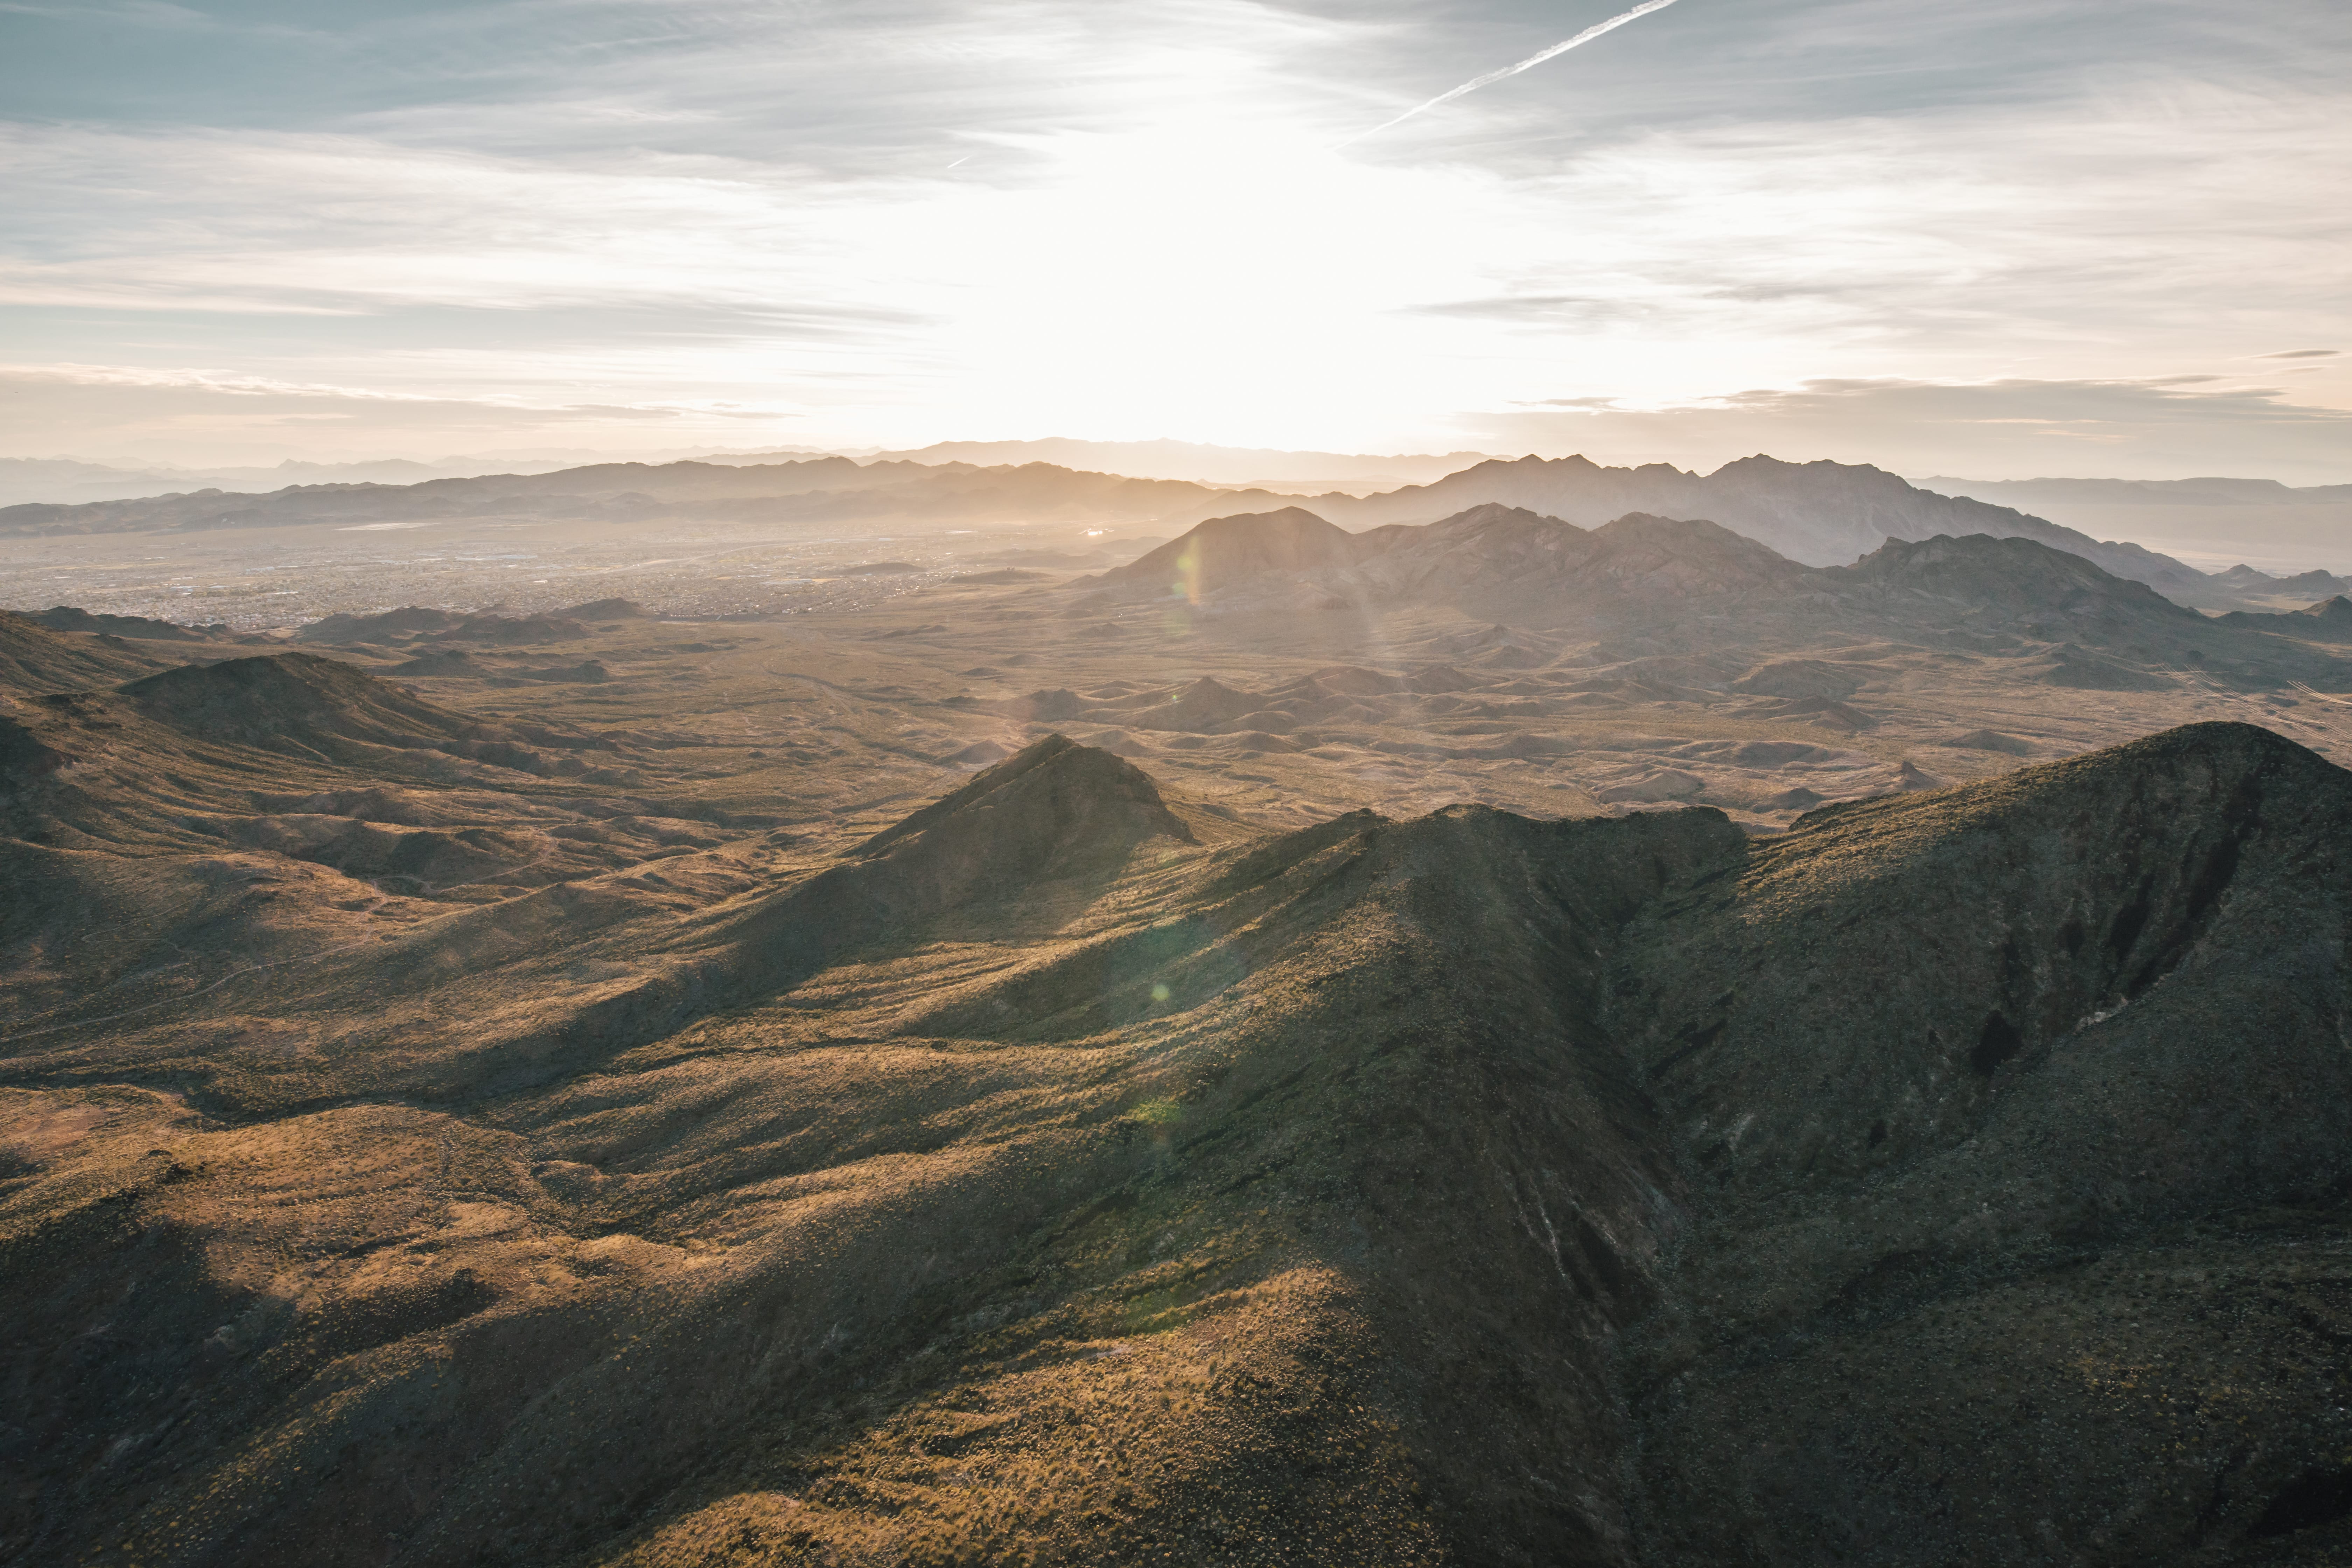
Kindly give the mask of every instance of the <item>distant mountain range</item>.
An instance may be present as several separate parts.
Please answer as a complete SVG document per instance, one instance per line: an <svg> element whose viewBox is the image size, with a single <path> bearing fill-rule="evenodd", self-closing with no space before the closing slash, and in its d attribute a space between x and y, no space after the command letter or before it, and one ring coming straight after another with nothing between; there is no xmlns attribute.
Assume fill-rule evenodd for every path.
<svg viewBox="0 0 2352 1568"><path fill-rule="evenodd" d="M1137 477L1187 480L1206 485L1339 486L1358 491L1431 481L1489 456L1467 450L1440 455L1369 455L1221 447L1180 441L1108 442L1050 438L1026 441L946 442L908 451L785 447L772 450L646 454L635 460L645 467L689 460L724 466L761 466L833 456L883 462L911 461L929 466L1014 467L1039 462ZM289 459L275 464L185 468L168 465L111 464L68 458L0 458L0 507L34 502L75 504L135 499L209 489L257 494L293 485L374 483L402 485L434 479L501 474L538 475L596 463L596 454L547 449L531 452L457 455L428 460L392 458L328 463Z"/></svg>
<svg viewBox="0 0 2352 1568"><path fill-rule="evenodd" d="M1927 489L2020 508L2044 519L2103 537L2126 536L2208 571L2242 563L2284 578L2319 569L2333 574L2352 570L2352 484L2291 487L2265 479L2207 478L2166 481L2050 478L2006 482L1940 478L1916 481ZM2259 584L2225 584L2233 595L2293 594L2303 590L2268 591ZM2228 603L2207 599L2207 607L2231 608Z"/></svg>
<svg viewBox="0 0 2352 1568"><path fill-rule="evenodd" d="M1013 466L821 456L769 463L604 463L543 473L289 486L260 495L210 489L85 504L30 503L0 509L0 536L316 525L352 527L393 521L502 518L618 522L673 518L781 523L1019 521L1191 525L1205 519L1303 506L1322 521L1350 531L1429 523L1495 504L1590 528L1630 513L1711 521L1796 563L1823 567L1858 560L1889 541L1976 535L2033 540L2197 607L2277 609L2276 595L2302 591L2253 573L2242 581L2218 579L2138 544L2105 541L2002 505L1923 489L1874 467L1822 461L1796 464L1758 454L1704 475L1658 463L1632 468L1601 467L1581 457L1480 461L1433 481L1366 496L1336 490L1309 497L1027 463ZM2334 578L2308 584L2314 599L2342 589Z"/></svg>
<svg viewBox="0 0 2352 1568"><path fill-rule="evenodd" d="M1931 476L1916 482L1948 494L1990 500L2019 506L2063 503L2096 504L2235 506L2352 502L2352 484L2294 488L2268 479L2204 478L2166 481L2106 479L2043 478L2025 480L1990 481Z"/></svg>
<svg viewBox="0 0 2352 1568"><path fill-rule="evenodd" d="M68 458L0 458L0 507L32 502L79 503L134 499L206 489L257 493L290 485L369 483L406 484L441 478L462 478L498 473L537 474L579 466L602 455L583 450L540 449L535 451L457 455L425 461L389 458L328 463L289 458L273 466L247 465L188 468L167 465L118 465ZM642 462L699 460L730 464L828 455L815 448L790 448L760 453L673 452L641 456Z"/></svg>
<svg viewBox="0 0 2352 1568"><path fill-rule="evenodd" d="M1320 515L1346 528L1432 522L1481 504L1502 503L1591 528L1629 512L1710 520L1765 544L1792 560L1825 566L1855 560L1892 538L1920 539L1941 533L2032 538L2164 591L2201 592L2205 575L2171 558L2128 543L2107 542L2006 507L1923 490L1875 467L1817 461L1797 465L1759 454L1703 475L1659 463L1629 468L1602 467L1580 457L1486 461L1433 483L1360 499L1324 494L1307 503Z"/></svg>
<svg viewBox="0 0 2352 1568"><path fill-rule="evenodd" d="M1592 530L1523 509L1487 502L1436 522L1349 532L1301 508L1211 520L1136 561L1090 581L1106 611L1122 601L1178 600L1208 616L1297 615L1355 609L1385 616L1411 610L1445 610L1516 627L1571 629L1631 657L1738 647L1758 653L1871 635L2046 661L2025 677L2041 684L2095 689L2147 689L2171 684L2169 671L2195 666L2258 687L2280 687L2336 667L2334 655L2300 646L2352 640L2344 620L2352 602L2334 598L2305 612L2207 616L2080 556L2031 538L1940 534L1919 541L1892 539L1847 566L1810 566L1716 523L1631 512Z"/></svg>
<svg viewBox="0 0 2352 1568"><path fill-rule="evenodd" d="M190 469L163 466L129 468L66 458L0 458L0 506L37 502L77 504L142 498L208 488L253 492L296 484L353 483L406 484L437 478L473 474L503 468L541 472L565 466L556 461L537 464L454 458L431 463L398 458L344 463L315 463L289 459L278 465Z"/></svg>
<svg viewBox="0 0 2352 1568"><path fill-rule="evenodd" d="M877 453L877 458L931 463L961 462L989 466L1043 463L1223 486L1291 488L1305 485L1335 485L1351 489L1430 483L1489 458L1490 454L1465 450L1444 454L1372 455L1224 447L1167 439L1121 443L1049 437L1038 440L938 443L918 449Z"/></svg>
<svg viewBox="0 0 2352 1568"><path fill-rule="evenodd" d="M2352 580L2319 569L2283 576L2267 574L2242 564L2211 575L2213 584L2234 594L2269 597L2291 597L2312 600L2352 593Z"/></svg>
<svg viewBox="0 0 2352 1568"><path fill-rule="evenodd" d="M75 505L33 503L0 509L0 535L115 532L506 518L626 522L674 517L779 523L920 518L943 521L1002 518L1154 521L1173 511L1194 510L1222 492L1196 484L1074 471L1042 464L984 469L960 463L931 465L829 456L753 467L698 462L597 465L540 475L509 474L435 479L408 485L353 484L294 486L257 496L205 489L137 500Z"/></svg>

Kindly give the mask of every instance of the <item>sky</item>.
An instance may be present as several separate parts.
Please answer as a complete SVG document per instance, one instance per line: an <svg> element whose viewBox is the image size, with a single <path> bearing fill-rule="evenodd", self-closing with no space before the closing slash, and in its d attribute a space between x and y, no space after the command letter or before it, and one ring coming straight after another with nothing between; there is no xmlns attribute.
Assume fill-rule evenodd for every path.
<svg viewBox="0 0 2352 1568"><path fill-rule="evenodd" d="M1602 20L1627 2L1009 0L0 0L0 455L200 465L500 451L883 447L1053 436L1381 452L1481 449L1709 467L1754 450L1968 477L2251 475L2302 484L2352 481L2352 304L2344 266L2352 208L2352 13L2337 0L1680 0L1541 65L1367 136L1412 106Z"/></svg>

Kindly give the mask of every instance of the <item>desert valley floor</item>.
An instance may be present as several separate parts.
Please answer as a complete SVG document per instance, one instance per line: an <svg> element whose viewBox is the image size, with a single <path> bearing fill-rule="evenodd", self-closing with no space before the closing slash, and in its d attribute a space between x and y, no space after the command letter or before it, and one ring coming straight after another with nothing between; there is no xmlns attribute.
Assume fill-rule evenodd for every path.
<svg viewBox="0 0 2352 1568"><path fill-rule="evenodd" d="M195 622L283 639L310 618L371 603L457 604L521 623L485 647L448 619L331 650L465 711L660 735L632 764L682 787L854 829L1052 729L1173 771L1191 791L1270 826L1294 826L1361 805L1408 815L1468 800L1547 816L1590 814L1605 803L1699 799L1760 826L1782 826L1811 802L1885 793L1899 778L1959 782L2200 720L2263 723L2325 754L2351 759L2352 689L2326 689L2336 658L2251 687L2181 664L2146 679L2074 679L2047 657L2066 633L1976 650L1832 625L1750 644L1732 635L1580 637L1573 627L1498 624L1448 605L1234 607L1163 594L1110 603L1086 581L1168 541L1119 525L812 531L716 523L647 533L637 527L452 522L406 524L387 534L343 528L225 530L167 544L108 535L19 541L0 582L11 603ZM530 619L608 598L655 607L657 616L549 627ZM1241 725L1254 694L1301 712L1278 734ZM1201 680L1213 682L1175 713L1157 711ZM287 646L322 650L314 633Z"/></svg>

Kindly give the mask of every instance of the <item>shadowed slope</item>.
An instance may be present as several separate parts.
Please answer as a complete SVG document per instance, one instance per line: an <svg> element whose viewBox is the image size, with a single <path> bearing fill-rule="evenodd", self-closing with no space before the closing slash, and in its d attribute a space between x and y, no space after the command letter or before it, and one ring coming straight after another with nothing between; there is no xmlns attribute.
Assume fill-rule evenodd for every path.
<svg viewBox="0 0 2352 1568"><path fill-rule="evenodd" d="M1470 612L1549 623L1570 616L1642 611L1689 597L1801 588L1809 570L1711 522L1630 513L1591 531L1520 509L1488 503L1426 526L1386 527L1350 536L1297 509L1261 517L1215 520L1129 567L1103 575L1103 583L1155 588L1165 579L1194 597L1265 598L1304 577L1346 598L1371 597L1384 604L1448 604Z"/></svg>
<svg viewBox="0 0 2352 1568"><path fill-rule="evenodd" d="M342 662L314 655L290 652L171 670L128 684L122 693L142 714L184 733L298 754L331 756L341 742L359 742L376 746L412 747L457 738L476 726L476 721L427 701Z"/></svg>
<svg viewBox="0 0 2352 1568"><path fill-rule="evenodd" d="M2169 601L2144 584L2116 577L2087 561L2029 540L1977 535L1959 538L1941 536L1916 542L1892 541L1854 565L1822 574L1823 580L1840 589L1851 584L1874 593L1885 614L1907 614L1925 622L1957 612L1987 624L2032 630L2074 632L2112 641L2135 635L2175 637L2208 626L2205 616Z"/></svg>
<svg viewBox="0 0 2352 1568"><path fill-rule="evenodd" d="M1785 838L1751 847L1736 876L1659 914L1637 972L1653 1013L1639 1053L1692 1173L1695 1226L1640 1365L1658 1562L1818 1563L1828 1549L1870 1563L2240 1561L2216 1548L2248 1540L2273 1495L2337 1445L2333 1375L2289 1372L2338 1364L2339 1314L2296 1327L2259 1307L2268 1294L2344 1275L2342 1218L2325 1206L2264 1221L2265 1205L2334 1205L2352 1179L2352 1020L2351 776L2264 730L2210 723L1959 789L1820 811ZM1734 1473L1753 1502L1744 1516L1710 1506ZM2186 1422L2149 1415L2220 1399Z"/></svg>
<svg viewBox="0 0 2352 1568"><path fill-rule="evenodd" d="M999 924L1013 924L1029 890L1058 883L1094 890L1122 871L1140 843L1156 837L1192 844L1195 836L1167 807L1150 778L1123 759L1055 734L980 773L971 783L857 847L856 860L832 868L750 915L725 934L734 956L723 962L735 984L767 994L787 987L852 948L886 940L904 941L920 932L925 922L976 899L986 898Z"/></svg>
<svg viewBox="0 0 2352 1568"><path fill-rule="evenodd" d="M36 1315L69 1314L120 1266L177 1281L123 1330L153 1365L141 1384L39 1383L27 1398L64 1456L89 1432L211 1401L174 1452L259 1434L263 1467L207 1457L194 1509L161 1464L103 1479L126 1537L167 1558L204 1542L249 1563L362 1561L390 1535L413 1561L688 1559L709 1540L873 1563L964 1552L1067 1563L1146 1560L1171 1542L1202 1561L1322 1553L1395 1564L1548 1544L1622 1560L1612 1478L1619 1423L1588 1342L1640 1308L1660 1172L1638 1146L1642 1110L1590 1021L1604 983L1596 947L1664 883L1737 844L1713 815L1551 826L1468 809L1392 828L1360 819L1160 880L1147 908L1111 915L1139 1009L1109 1035L1046 1044L1111 974L1055 939L1016 973L960 976L952 948L841 972L871 999L813 1038L804 1003L726 1013L529 1098L442 1098L449 1111L320 1110L196 1143L152 1102L78 1098L66 1107L174 1147L161 1185L111 1189L205 1242L214 1264L142 1254L42 1266ZM971 883L974 825L1075 787L1103 815L1061 865L1095 877L1093 856L1166 824L1084 749L1051 745L991 788L730 928L750 956L762 932L837 942L880 900L913 919ZM309 1212L351 1238L445 1235L422 1273L337 1263L317 1316L269 1308L273 1223L247 1194L285 1190L323 1160L348 1197ZM449 1184L404 1191L384 1168L438 1144L478 1240L445 1233ZM984 1031L940 1036L905 1004L954 991ZM211 1363L165 1349L216 1312L227 1322ZM344 1041L323 1055L325 1071L364 1084L373 1053ZM420 1352L449 1369L428 1408L410 1393ZM326 1152L353 1138L374 1152L358 1169ZM347 1391L326 1411L304 1392L326 1376ZM85 1177L128 1142L88 1147ZM378 1486L366 1452L410 1479ZM236 1398L212 1393L242 1363Z"/></svg>
<svg viewBox="0 0 2352 1568"><path fill-rule="evenodd" d="M1424 528L1384 528L1364 535L1366 560L1359 574L1383 602L1446 603L1466 613L1537 626L1633 616L1648 620L1689 600L1801 594L1811 571L1712 522L1629 513L1591 531L1519 509L1487 504Z"/></svg>
<svg viewBox="0 0 2352 1568"><path fill-rule="evenodd" d="M1712 521L1631 513L1594 531L1595 552L1583 572L1588 578L1605 580L1612 591L1634 596L1657 599L1795 587L1808 578L1805 570L1766 546Z"/></svg>
<svg viewBox="0 0 2352 1568"><path fill-rule="evenodd" d="M1166 858L1154 843L1198 857L1193 831L1162 802L1150 780L1120 759L1053 736L1037 743L890 832L781 888L751 887L723 867L696 879L680 867L614 883L576 864L571 838L536 844L515 834L391 833L363 823L341 824L317 853L402 845L454 862L482 839L480 857L550 861L544 873L490 907L383 934L278 981L260 976L218 1002L227 1016L260 1012L300 1019L303 1030L345 1042L332 1054L205 1053L169 1044L174 1074L205 1079L206 1103L244 1114L323 1103L364 1092L439 1104L543 1086L715 1014L788 995L830 964L921 957L942 938L939 922L962 917L1013 943L1047 940L1140 862ZM101 1073L120 1057L112 1042L68 1037L42 1055L49 1072ZM645 897L646 880L662 889L716 885L725 894L682 920L676 900Z"/></svg>
<svg viewBox="0 0 2352 1568"><path fill-rule="evenodd" d="M214 640L207 631L168 621L142 616L91 613L76 606L60 605L25 617L56 631L106 634L126 638L204 644Z"/></svg>
<svg viewBox="0 0 2352 1568"><path fill-rule="evenodd" d="M345 613L327 616L296 630L295 641L323 643L387 641L447 630L464 626L467 616L437 608L410 605L368 615Z"/></svg>
<svg viewBox="0 0 2352 1568"><path fill-rule="evenodd" d="M567 750L609 749L610 743L593 736L549 731L537 726L492 724L445 708L339 660L290 651L168 671L123 686L122 694L142 716L193 738L239 744L295 756L359 763L382 763L382 749L440 751L526 772L552 772L548 761L520 742Z"/></svg>
<svg viewBox="0 0 2352 1568"><path fill-rule="evenodd" d="M1890 542L1851 567L1808 567L1713 521L1630 513L1592 531L1520 509L1486 504L1431 525L1383 527L1353 538L1347 562L1253 569L1244 554L1199 595L1210 615L1241 614L1261 635L1268 616L1347 611L1378 621L1437 611L1605 641L1609 658L1737 651L1748 658L1866 636L1977 654L2018 654L2027 660L2000 672L2034 686L2091 690L2171 691L2184 670L2248 689L2274 689L2303 682L2331 689L2344 680L2342 663L2309 643L2334 638L2326 614L2209 618L2089 561L2030 539L1981 534ZM1049 696L1054 718L1102 717L1128 703L1091 705L1066 692L1041 694L1015 716L1043 716ZM1480 662L1529 668L1551 662L1535 651L1493 649ZM1138 724L1206 731L1226 720L1157 724L1137 713ZM1721 671L1701 672L1698 687L1719 689ZM1430 648L1467 651L1457 636ZM1145 593L1156 576L1129 585Z"/></svg>
<svg viewBox="0 0 2352 1568"><path fill-rule="evenodd" d="M1759 454L1727 463L1706 477L1706 514L1799 560L1831 565L1880 547L1874 534L1896 542L1974 534L2026 540L2090 561L2105 573L2166 591L2193 591L2204 585L2203 574L2172 558L2129 542L2102 541L2017 510L1924 489L1869 465L1848 465L1822 459L1796 464Z"/></svg>

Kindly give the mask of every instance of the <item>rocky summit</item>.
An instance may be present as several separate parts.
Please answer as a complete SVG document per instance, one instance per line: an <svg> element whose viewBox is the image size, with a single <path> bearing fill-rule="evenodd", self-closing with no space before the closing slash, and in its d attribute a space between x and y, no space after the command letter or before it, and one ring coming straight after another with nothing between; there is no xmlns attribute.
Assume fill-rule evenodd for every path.
<svg viewBox="0 0 2352 1568"><path fill-rule="evenodd" d="M878 832L814 851L738 823L665 855L594 785L472 759L457 716L356 671L292 654L174 670L11 721L0 1254L13 1311L0 1539L18 1563L2328 1563L2352 1549L2340 1346L2352 1331L2352 774L2264 729L2213 721L1984 780L1818 807L1762 839L1704 805L1547 821L1477 805L1400 820L1360 810L1286 832L1248 825L1111 753L1049 734ZM433 856L504 881L488 902L436 891ZM356 857L420 867L393 915ZM1318 701L1378 690L1378 672L1330 670ZM1223 712L1235 693L1210 680L1173 700ZM127 787L138 766L178 779L169 800Z"/></svg>

